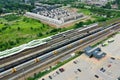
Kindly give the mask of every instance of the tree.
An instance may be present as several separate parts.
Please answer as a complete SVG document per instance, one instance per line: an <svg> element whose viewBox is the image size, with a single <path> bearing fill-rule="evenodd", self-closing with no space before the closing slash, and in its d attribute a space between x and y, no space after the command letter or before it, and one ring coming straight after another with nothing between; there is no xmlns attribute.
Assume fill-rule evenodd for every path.
<svg viewBox="0 0 120 80"><path fill-rule="evenodd" d="M43 36L43 35L41 32L36 35L39 37Z"/></svg>
<svg viewBox="0 0 120 80"><path fill-rule="evenodd" d="M104 7L104 8L111 9L111 3L109 1Z"/></svg>
<svg viewBox="0 0 120 80"><path fill-rule="evenodd" d="M120 0L115 0L116 4L117 4L119 9L120 9Z"/></svg>
<svg viewBox="0 0 120 80"><path fill-rule="evenodd" d="M3 12L2 8L0 8L0 14L4 13Z"/></svg>
<svg viewBox="0 0 120 80"><path fill-rule="evenodd" d="M19 27L17 29L19 32L21 28Z"/></svg>
<svg viewBox="0 0 120 80"><path fill-rule="evenodd" d="M31 30L33 30L33 27L30 27Z"/></svg>
<svg viewBox="0 0 120 80"><path fill-rule="evenodd" d="M78 28L83 26L83 22L80 22L75 24L75 28Z"/></svg>
<svg viewBox="0 0 120 80"><path fill-rule="evenodd" d="M120 0L116 0L116 3L119 4L120 4Z"/></svg>

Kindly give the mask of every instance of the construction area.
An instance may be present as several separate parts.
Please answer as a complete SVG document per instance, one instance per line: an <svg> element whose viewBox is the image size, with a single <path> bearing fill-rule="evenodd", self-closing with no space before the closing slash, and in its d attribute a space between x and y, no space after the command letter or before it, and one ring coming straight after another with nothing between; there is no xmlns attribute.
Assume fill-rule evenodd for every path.
<svg viewBox="0 0 120 80"><path fill-rule="evenodd" d="M43 4L45 5L38 3L36 3L36 8L31 12L26 12L25 16L37 19L47 23L50 24L54 25L59 27L64 25L69 24L78 20L83 19L86 17L82 14L84 13L79 13L70 11L69 9L64 9L66 8L61 7L58 5L53 5Z"/></svg>

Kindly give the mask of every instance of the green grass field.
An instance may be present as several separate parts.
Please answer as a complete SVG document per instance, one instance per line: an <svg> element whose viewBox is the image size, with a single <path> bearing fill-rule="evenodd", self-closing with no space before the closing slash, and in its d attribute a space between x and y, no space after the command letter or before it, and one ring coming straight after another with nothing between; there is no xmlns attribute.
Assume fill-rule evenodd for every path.
<svg viewBox="0 0 120 80"><path fill-rule="evenodd" d="M91 13L91 11L87 9L79 9L78 12L81 13L85 14L86 15L90 15Z"/></svg>
<svg viewBox="0 0 120 80"><path fill-rule="evenodd" d="M17 18L13 18L13 20L11 19L12 20L8 19L11 18L11 16L6 16L9 17L10 18L3 17L4 18L0 18L0 51L14 47L28 42L35 39L42 38L55 34L59 31L55 29L56 28L51 27L48 25L41 23L40 21L25 17L21 16L17 16Z"/></svg>

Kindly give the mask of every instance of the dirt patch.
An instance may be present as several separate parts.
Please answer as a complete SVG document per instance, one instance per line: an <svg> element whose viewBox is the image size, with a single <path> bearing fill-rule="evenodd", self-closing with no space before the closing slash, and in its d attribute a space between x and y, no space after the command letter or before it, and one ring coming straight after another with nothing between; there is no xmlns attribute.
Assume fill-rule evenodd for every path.
<svg viewBox="0 0 120 80"><path fill-rule="evenodd" d="M40 21L52 27L57 28L65 28L70 27L76 24L77 23L82 22L80 21L84 22L92 18L88 16L85 16L85 18L74 21L69 22L65 23L62 24L57 26L57 25L43 21Z"/></svg>

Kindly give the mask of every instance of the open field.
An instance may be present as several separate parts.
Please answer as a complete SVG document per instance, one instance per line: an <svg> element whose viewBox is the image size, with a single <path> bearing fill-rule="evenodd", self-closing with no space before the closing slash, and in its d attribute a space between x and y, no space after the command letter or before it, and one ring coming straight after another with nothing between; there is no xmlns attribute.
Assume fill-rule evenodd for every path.
<svg viewBox="0 0 120 80"><path fill-rule="evenodd" d="M18 46L22 44L24 44L35 39L42 38L56 34L56 33L64 31L75 28L75 25L65 25L70 27L65 28L60 28L56 29L55 27L51 27L51 26L41 22L38 20L33 19L22 16L17 15L13 14L15 15L8 15L0 18L0 51L1 51L12 48Z"/></svg>
<svg viewBox="0 0 120 80"><path fill-rule="evenodd" d="M37 20L33 19L18 15L9 15L2 17L0 17L0 51L1 51L12 48L18 46L22 44L24 44L35 39L42 38L53 35L60 32L72 29L78 28L84 26L82 25L87 25L97 22L109 21L110 19L113 22L113 18L109 18L109 20L107 17L106 19L102 17L94 15L90 15L93 13L90 10L86 9L75 9L75 11L77 11L81 13L82 12L86 16L89 18L85 18L87 19L77 21L74 23L66 25L62 28L56 28L51 25L48 25ZM81 23L78 22L83 22ZM100 23L102 24L104 23ZM105 23L106 25L106 22ZM66 27L67 26L69 27Z"/></svg>
<svg viewBox="0 0 120 80"><path fill-rule="evenodd" d="M90 15L92 12L90 10L86 9L78 9L78 12L81 13L81 12L85 14L86 15Z"/></svg>
<svg viewBox="0 0 120 80"><path fill-rule="evenodd" d="M21 16L16 16L19 18L11 20L7 20L7 18L1 18L0 21L0 50L4 50L10 48L20 45L35 39L46 37L51 35L57 33L57 29L54 28L49 26L49 25L44 24L39 21L32 19Z"/></svg>

